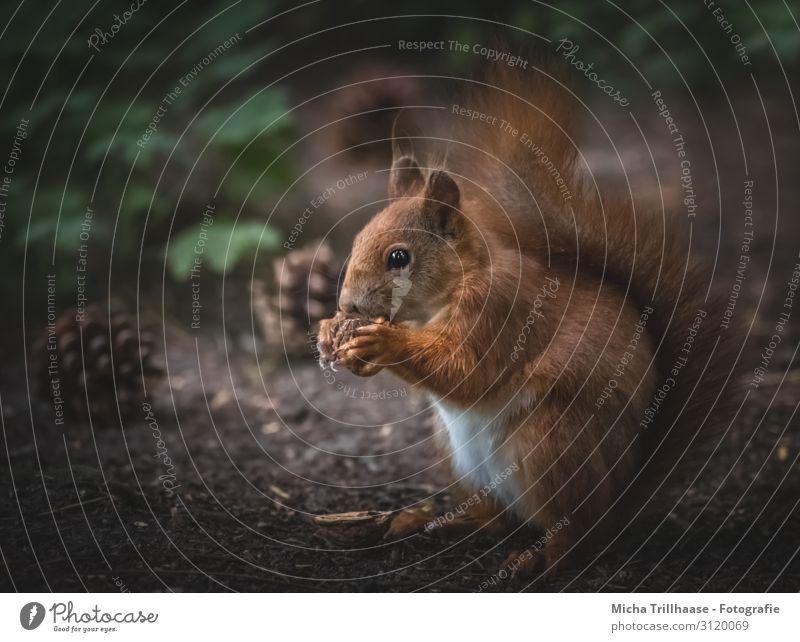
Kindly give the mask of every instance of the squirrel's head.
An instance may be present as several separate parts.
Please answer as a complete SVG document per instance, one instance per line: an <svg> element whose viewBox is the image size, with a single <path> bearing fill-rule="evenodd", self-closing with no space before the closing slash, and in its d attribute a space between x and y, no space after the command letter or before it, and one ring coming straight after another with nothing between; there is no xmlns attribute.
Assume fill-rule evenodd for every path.
<svg viewBox="0 0 800 642"><path fill-rule="evenodd" d="M410 156L403 156L393 162L389 180L389 205L375 216L356 237L339 297L339 308L346 313L369 318L385 317L397 323L423 324L429 320L459 293L456 284L462 281L465 269L464 258L474 254L471 225L461 210L461 193L454 179L446 171L434 170L425 177L418 164Z"/></svg>

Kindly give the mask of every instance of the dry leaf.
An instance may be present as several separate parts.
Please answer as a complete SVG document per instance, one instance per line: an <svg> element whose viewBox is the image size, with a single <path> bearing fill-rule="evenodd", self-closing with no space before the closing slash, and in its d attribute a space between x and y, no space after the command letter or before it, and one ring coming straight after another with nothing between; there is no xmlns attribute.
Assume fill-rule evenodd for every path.
<svg viewBox="0 0 800 642"><path fill-rule="evenodd" d="M369 546L381 540L384 534L389 527L392 513L388 511L354 511L343 513L315 516L312 520L324 539L332 543L342 546Z"/></svg>

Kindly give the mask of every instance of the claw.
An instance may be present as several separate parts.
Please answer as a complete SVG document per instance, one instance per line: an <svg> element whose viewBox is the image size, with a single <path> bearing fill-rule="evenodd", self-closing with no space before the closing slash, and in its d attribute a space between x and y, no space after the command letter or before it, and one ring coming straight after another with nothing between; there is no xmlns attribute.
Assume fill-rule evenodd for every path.
<svg viewBox="0 0 800 642"><path fill-rule="evenodd" d="M377 332L381 329L385 327L383 324L378 323L374 323L368 325L362 326L356 329L354 333L355 335L360 336Z"/></svg>

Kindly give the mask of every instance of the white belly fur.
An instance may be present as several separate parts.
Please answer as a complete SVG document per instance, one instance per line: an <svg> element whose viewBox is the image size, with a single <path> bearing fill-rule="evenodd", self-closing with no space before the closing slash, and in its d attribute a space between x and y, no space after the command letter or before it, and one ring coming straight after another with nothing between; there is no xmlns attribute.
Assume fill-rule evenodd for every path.
<svg viewBox="0 0 800 642"><path fill-rule="evenodd" d="M510 505L517 499L519 490L517 482L519 461L513 460L508 454L510 450L507 444L500 449L507 432L499 428L504 424L508 409L499 411L481 410L464 410L434 397L433 403L448 433L454 471L478 492L484 488L491 488L490 494L506 505ZM520 510L521 506L517 502L512 510Z"/></svg>

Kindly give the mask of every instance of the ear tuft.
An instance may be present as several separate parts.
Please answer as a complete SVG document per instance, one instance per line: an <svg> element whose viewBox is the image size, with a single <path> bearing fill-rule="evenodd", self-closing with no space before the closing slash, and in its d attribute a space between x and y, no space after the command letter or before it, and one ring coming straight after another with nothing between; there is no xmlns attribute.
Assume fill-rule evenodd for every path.
<svg viewBox="0 0 800 642"><path fill-rule="evenodd" d="M437 170L432 172L429 178L424 195L426 199L433 201L432 207L448 206L454 208L458 207L460 199L460 191L456 183L453 179L446 171L441 170Z"/></svg>
<svg viewBox="0 0 800 642"><path fill-rule="evenodd" d="M393 162L390 173L388 193L390 199L395 199L414 195L422 188L424 181L422 173L416 161L410 156L401 156Z"/></svg>
<svg viewBox="0 0 800 642"><path fill-rule="evenodd" d="M461 215L459 211L460 199L460 191L456 182L445 170L435 170L430 174L423 197L428 200L427 208L430 213L439 233L446 237L452 237L456 235L461 221Z"/></svg>

